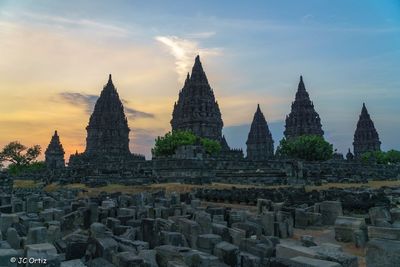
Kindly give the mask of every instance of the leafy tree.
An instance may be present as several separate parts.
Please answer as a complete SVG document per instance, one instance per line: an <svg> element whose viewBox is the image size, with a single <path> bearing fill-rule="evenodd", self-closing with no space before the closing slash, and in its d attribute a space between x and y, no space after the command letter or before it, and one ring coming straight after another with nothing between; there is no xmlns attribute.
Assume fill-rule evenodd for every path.
<svg viewBox="0 0 400 267"><path fill-rule="evenodd" d="M333 145L324 140L324 138L316 135L304 135L299 137L290 139L282 139L277 149L276 153L278 157L287 158L300 159L308 161L322 161L327 160L332 158L333 154Z"/></svg>
<svg viewBox="0 0 400 267"><path fill-rule="evenodd" d="M400 163L400 151L394 150L390 150L386 152L380 151L373 151L367 152L362 154L361 157L362 162L367 163L389 164L396 164Z"/></svg>
<svg viewBox="0 0 400 267"><path fill-rule="evenodd" d="M23 145L17 141L13 141L5 146L0 153L0 162L2 166L4 162L9 162L8 168L8 172L15 175L21 172L28 172L41 170L45 167L43 162L37 162L36 159L40 155L41 151L41 147L39 145L35 145L29 148Z"/></svg>
<svg viewBox="0 0 400 267"><path fill-rule="evenodd" d="M29 148L23 145L19 142L18 141L14 141L6 145L0 153L0 161L2 162L7 161L14 165L19 166L28 165L36 160L36 158L40 155L41 151L41 147L39 145L35 145Z"/></svg>
<svg viewBox="0 0 400 267"><path fill-rule="evenodd" d="M206 138L201 138L200 141L205 150L208 154L218 154L221 150L221 144L218 142L217 141Z"/></svg>
<svg viewBox="0 0 400 267"><path fill-rule="evenodd" d="M169 132L162 137L157 137L154 148L152 150L153 155L158 156L164 156L173 155L179 146L189 145L193 145L197 143L201 144L203 146L207 153L211 154L220 152L221 147L219 142L210 139L198 137L189 131L184 131L179 130L175 131Z"/></svg>
<svg viewBox="0 0 400 267"><path fill-rule="evenodd" d="M39 172L46 169L46 165L45 162L41 161L37 162L33 162L28 165L22 165L10 164L8 167L8 173L15 175L22 173L32 173Z"/></svg>
<svg viewBox="0 0 400 267"><path fill-rule="evenodd" d="M400 163L400 151L396 150L390 150L386 152L386 158L388 163L396 164Z"/></svg>

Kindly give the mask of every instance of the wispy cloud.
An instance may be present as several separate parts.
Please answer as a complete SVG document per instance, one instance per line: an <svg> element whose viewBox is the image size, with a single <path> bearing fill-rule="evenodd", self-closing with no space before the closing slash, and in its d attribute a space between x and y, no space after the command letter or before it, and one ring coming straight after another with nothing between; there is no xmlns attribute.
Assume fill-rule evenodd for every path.
<svg viewBox="0 0 400 267"><path fill-rule="evenodd" d="M84 106L86 114L91 114L93 110L98 97L97 95L85 94L81 93L69 92L63 92L59 94L61 99L68 103L72 105L79 106ZM141 111L133 108L127 107L128 101L123 99L121 100L124 104L124 110L127 117L132 120L138 118L155 118L154 114Z"/></svg>
<svg viewBox="0 0 400 267"><path fill-rule="evenodd" d="M216 33L217 32L209 31L208 32L204 32L192 33L186 35L187 38L202 39L210 38L211 37L215 35Z"/></svg>
<svg viewBox="0 0 400 267"><path fill-rule="evenodd" d="M71 18L60 16L48 15L39 13L27 12L23 12L17 16L20 21L22 17L25 22L33 22L37 23L44 24L54 27L54 26L61 27L69 28L73 27L79 30L87 30L99 32L109 35L113 35L126 36L131 32L129 30L123 27L104 21L95 20L83 18ZM7 13L6 16L12 19L15 15L12 13Z"/></svg>
<svg viewBox="0 0 400 267"><path fill-rule="evenodd" d="M198 42L188 39L181 38L176 36L156 36L155 39L159 42L167 47L171 55L173 55L175 59L176 71L179 76L179 81L182 81L185 77L190 68L193 63L194 57L198 54L205 56L213 56L221 54L221 49L217 48L201 48ZM203 34L203 38L208 34ZM211 35L208 33L209 37Z"/></svg>

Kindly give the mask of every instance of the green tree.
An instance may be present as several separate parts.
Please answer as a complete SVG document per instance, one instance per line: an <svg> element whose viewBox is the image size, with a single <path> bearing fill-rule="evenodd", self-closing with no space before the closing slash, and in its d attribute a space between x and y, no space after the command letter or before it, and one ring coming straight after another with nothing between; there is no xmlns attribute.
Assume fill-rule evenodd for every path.
<svg viewBox="0 0 400 267"><path fill-rule="evenodd" d="M304 135L299 137L288 139L282 139L277 149L276 153L278 157L285 158L300 159L308 161L322 161L327 160L332 158L333 154L333 145L325 141L323 137L315 135Z"/></svg>
<svg viewBox="0 0 400 267"><path fill-rule="evenodd" d="M208 154L218 154L221 150L221 144L218 142L217 141L206 138L201 138L200 141L205 150Z"/></svg>
<svg viewBox="0 0 400 267"><path fill-rule="evenodd" d="M366 152L361 155L361 158L362 162L367 163L389 164L396 164L400 163L400 151L394 150L390 150L386 152L380 151L374 151Z"/></svg>
<svg viewBox="0 0 400 267"><path fill-rule="evenodd" d="M7 161L17 166L28 165L34 161L35 161L38 156L39 156L41 152L41 148L40 145L35 145L29 148L23 145L19 142L18 141L14 141L6 145L0 153L0 161L2 162Z"/></svg>
<svg viewBox="0 0 400 267"><path fill-rule="evenodd" d="M392 164L396 164L400 163L400 151L396 150L390 150L386 152L386 156L387 162Z"/></svg>
<svg viewBox="0 0 400 267"><path fill-rule="evenodd" d="M169 132L162 137L157 137L154 148L152 150L152 154L155 156L164 156L173 155L179 146L188 145L193 145L197 143L201 144L203 146L207 153L211 154L218 153L221 148L219 142L210 139L198 137L189 131L184 131L178 130L176 131Z"/></svg>

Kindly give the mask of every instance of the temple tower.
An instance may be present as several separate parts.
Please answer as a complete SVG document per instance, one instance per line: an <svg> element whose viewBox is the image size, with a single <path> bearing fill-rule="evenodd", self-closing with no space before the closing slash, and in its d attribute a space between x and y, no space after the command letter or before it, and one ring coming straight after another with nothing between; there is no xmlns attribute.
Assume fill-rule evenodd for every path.
<svg viewBox="0 0 400 267"><path fill-rule="evenodd" d="M364 102L354 135L354 140L353 144L354 148L354 154L355 158L359 159L363 153L367 152L376 151L380 151L381 142L380 142L378 133L375 128L374 124L370 116Z"/></svg>
<svg viewBox="0 0 400 267"><path fill-rule="evenodd" d="M99 98L96 103L92 114L90 118L88 126L86 127L87 133L85 154L89 156L94 155L106 156L125 157L130 155L129 144L129 132L130 132L122 103L112 81L111 75L110 73L108 82L104 87Z"/></svg>
<svg viewBox="0 0 400 267"><path fill-rule="evenodd" d="M315 111L313 103L310 99L309 95L305 87L302 76L300 76L300 80L294 102L292 102L291 108L291 112L286 118L286 122L284 134L287 139L297 137L303 135L314 135L323 136L324 132L323 132L321 123L320 118L317 112Z"/></svg>
<svg viewBox="0 0 400 267"><path fill-rule="evenodd" d="M246 143L247 147L247 159L254 160L264 160L272 158L274 154L274 142L272 136L265 118L261 110L259 104L255 113L253 119L247 141Z"/></svg>
<svg viewBox="0 0 400 267"><path fill-rule="evenodd" d="M195 135L215 140L222 142L222 133L223 123L220 110L212 89L209 84L201 63L199 55L197 56L190 77L188 73L186 80L182 89L179 93L179 97L177 102L175 102L171 122L172 130L191 130Z"/></svg>
<svg viewBox="0 0 400 267"><path fill-rule="evenodd" d="M63 168L65 167L65 163L64 156L65 153L58 134L57 131L55 131L47 148L45 152L45 162L48 169L58 169Z"/></svg>

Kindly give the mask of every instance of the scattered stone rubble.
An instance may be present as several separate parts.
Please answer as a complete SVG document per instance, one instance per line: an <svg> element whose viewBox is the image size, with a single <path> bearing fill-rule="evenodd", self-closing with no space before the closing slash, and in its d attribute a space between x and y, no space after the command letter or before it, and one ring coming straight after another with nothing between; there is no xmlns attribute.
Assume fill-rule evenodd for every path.
<svg viewBox="0 0 400 267"><path fill-rule="evenodd" d="M112 266L175 267L182 266L205 267L209 266L262 267L326 267L358 267L358 257L343 252L341 246L331 243L318 243L309 235L300 236L300 241L294 238L294 228L313 229L334 228L336 239L341 242L351 242L367 250L366 261L367 267L386 266L397 266L400 259L400 209L384 206L370 207L368 213L358 217L350 216L339 201L327 200L319 202L290 205L286 202L278 202L265 198L257 198L255 212L241 208L229 208L221 206L207 206L195 197L195 193L173 193L166 195L164 191L129 195L118 193L109 194L103 193L95 197L81 196L77 190L61 190L48 193L41 190L15 190L13 194L1 193L0 198L0 266L18 266L10 261L11 257L25 257L35 259L46 259L46 264L38 262L26 266Z"/></svg>

